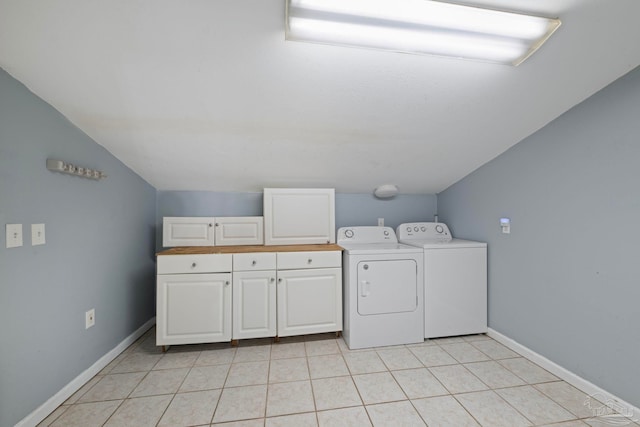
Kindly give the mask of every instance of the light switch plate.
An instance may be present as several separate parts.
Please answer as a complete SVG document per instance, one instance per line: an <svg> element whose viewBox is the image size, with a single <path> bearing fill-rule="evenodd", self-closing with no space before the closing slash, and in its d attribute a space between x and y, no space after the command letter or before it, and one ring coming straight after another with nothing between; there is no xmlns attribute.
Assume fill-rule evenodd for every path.
<svg viewBox="0 0 640 427"><path fill-rule="evenodd" d="M19 247L23 245L23 241L22 224L6 224L6 248L10 248Z"/></svg>
<svg viewBox="0 0 640 427"><path fill-rule="evenodd" d="M31 224L31 230L32 246L40 245L44 245L46 241L45 240L45 224Z"/></svg>

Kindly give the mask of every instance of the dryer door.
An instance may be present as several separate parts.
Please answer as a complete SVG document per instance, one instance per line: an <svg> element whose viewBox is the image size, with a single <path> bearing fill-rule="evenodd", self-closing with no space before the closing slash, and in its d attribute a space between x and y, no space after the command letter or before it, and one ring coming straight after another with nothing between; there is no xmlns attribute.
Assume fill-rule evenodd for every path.
<svg viewBox="0 0 640 427"><path fill-rule="evenodd" d="M364 261L359 262L357 270L358 288L358 314L363 315L372 315L416 311L418 303L418 293L419 286L417 274L417 264L415 260L409 259L404 260Z"/></svg>

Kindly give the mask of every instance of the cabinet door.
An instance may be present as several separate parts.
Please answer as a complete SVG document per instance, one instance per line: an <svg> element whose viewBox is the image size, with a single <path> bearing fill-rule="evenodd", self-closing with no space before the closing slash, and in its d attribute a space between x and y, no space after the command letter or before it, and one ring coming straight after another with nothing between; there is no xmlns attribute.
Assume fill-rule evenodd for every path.
<svg viewBox="0 0 640 427"><path fill-rule="evenodd" d="M163 247L190 246L214 246L214 228L215 218L211 217L163 217Z"/></svg>
<svg viewBox="0 0 640 427"><path fill-rule="evenodd" d="M261 245L264 243L263 222L263 217L259 216L255 217L217 217L215 224L215 240L216 246L243 245Z"/></svg>
<svg viewBox="0 0 640 427"><path fill-rule="evenodd" d="M311 244L318 244L335 243L335 198L334 189L282 189L264 188L264 235L266 245Z"/></svg>
<svg viewBox="0 0 640 427"><path fill-rule="evenodd" d="M278 313L278 336L286 336L338 331L342 331L342 276L340 268L330 268L326 269L317 269L278 271L278 287L277 291Z"/></svg>
<svg viewBox="0 0 640 427"><path fill-rule="evenodd" d="M189 344L227 341L231 341L231 274L227 273L217 274L191 274L157 275L157 345Z"/></svg>
<svg viewBox="0 0 640 427"><path fill-rule="evenodd" d="M276 336L276 270L270 271L246 271L233 273L233 339L243 339Z"/></svg>

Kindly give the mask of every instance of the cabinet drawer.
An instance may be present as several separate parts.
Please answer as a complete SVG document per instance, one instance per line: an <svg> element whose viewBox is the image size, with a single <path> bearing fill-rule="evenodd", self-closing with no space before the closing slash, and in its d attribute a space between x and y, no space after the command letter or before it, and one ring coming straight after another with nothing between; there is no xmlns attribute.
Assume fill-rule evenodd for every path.
<svg viewBox="0 0 640 427"><path fill-rule="evenodd" d="M233 271L270 270L276 270L276 253L243 253L241 254L233 254Z"/></svg>
<svg viewBox="0 0 640 427"><path fill-rule="evenodd" d="M308 252L277 252L277 267L280 270L295 269L307 269L318 268L341 267L341 251L312 251Z"/></svg>
<svg viewBox="0 0 640 427"><path fill-rule="evenodd" d="M218 272L232 272L232 254L195 254L193 255L166 255L157 257L157 274L164 274L213 273Z"/></svg>

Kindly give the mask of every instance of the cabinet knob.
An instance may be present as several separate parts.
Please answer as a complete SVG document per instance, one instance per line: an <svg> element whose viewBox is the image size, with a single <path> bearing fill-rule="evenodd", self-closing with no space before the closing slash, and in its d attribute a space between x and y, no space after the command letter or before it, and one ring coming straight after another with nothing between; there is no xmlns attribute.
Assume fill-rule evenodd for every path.
<svg viewBox="0 0 640 427"><path fill-rule="evenodd" d="M227 286L231 283L229 281L225 281L225 285Z"/></svg>
<svg viewBox="0 0 640 427"><path fill-rule="evenodd" d="M193 268L195 268L197 265L194 261L191 266Z"/></svg>
<svg viewBox="0 0 640 427"><path fill-rule="evenodd" d="M209 223L208 226L211 227L214 225L211 223Z"/></svg>
<svg viewBox="0 0 640 427"><path fill-rule="evenodd" d="M252 264L254 267L257 263L257 261L253 260L252 263Z"/></svg>
<svg viewBox="0 0 640 427"><path fill-rule="evenodd" d="M270 281L271 283L275 282L275 278L271 278Z"/></svg>
<svg viewBox="0 0 640 427"><path fill-rule="evenodd" d="M282 282L282 278L279 278L278 281L280 284Z"/></svg>
<svg viewBox="0 0 640 427"><path fill-rule="evenodd" d="M312 262L312 260L310 257L307 262L309 264L313 263Z"/></svg>
<svg viewBox="0 0 640 427"><path fill-rule="evenodd" d="M218 227L219 227L219 223L215 223L215 226Z"/></svg>

